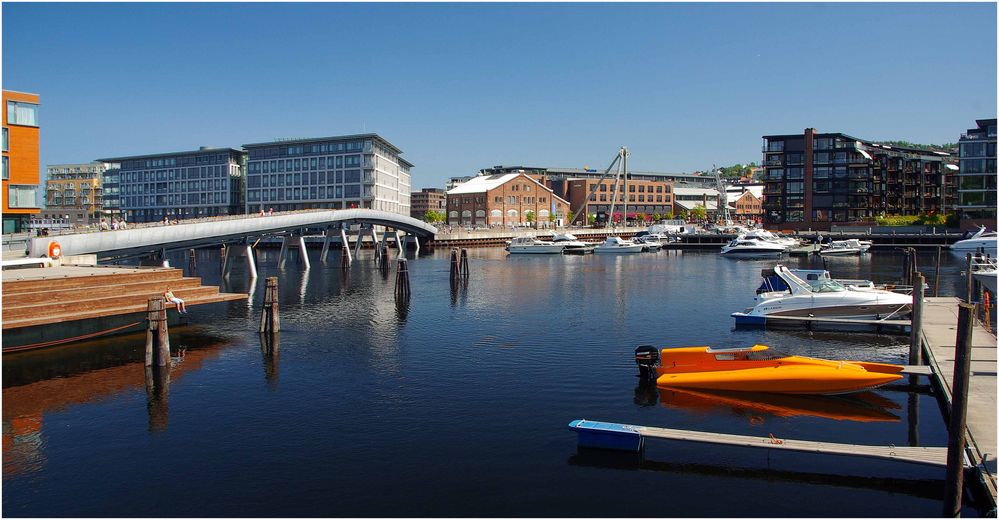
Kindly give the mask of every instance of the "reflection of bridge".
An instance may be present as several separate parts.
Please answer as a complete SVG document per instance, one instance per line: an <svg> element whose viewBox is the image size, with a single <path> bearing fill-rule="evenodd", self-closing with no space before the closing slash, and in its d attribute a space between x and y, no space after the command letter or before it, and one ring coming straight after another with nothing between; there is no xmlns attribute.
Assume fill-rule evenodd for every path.
<svg viewBox="0 0 999 520"><path fill-rule="evenodd" d="M276 234L286 234L285 245L289 245L289 238L298 234L298 247L304 252L304 241L301 230L308 228L325 228L326 239L321 258L325 259L331 239L336 229L345 245L347 240L345 228L355 224L381 225L392 229L397 246L402 249L402 240L397 231L405 231L411 239L432 240L438 231L435 227L409 216L368 209L326 210L288 213L213 221L101 232L32 238L28 245L28 257L46 257L51 242L58 242L63 256L72 255L95 254L101 260L158 255L164 257L167 251L202 247L230 243L242 243L253 237ZM363 238L363 231L357 237L358 248ZM252 260L252 253L247 245L248 259ZM373 241L378 239L372 228L371 234ZM383 242L387 240L386 232L382 237ZM307 267L307 257L303 256Z"/></svg>

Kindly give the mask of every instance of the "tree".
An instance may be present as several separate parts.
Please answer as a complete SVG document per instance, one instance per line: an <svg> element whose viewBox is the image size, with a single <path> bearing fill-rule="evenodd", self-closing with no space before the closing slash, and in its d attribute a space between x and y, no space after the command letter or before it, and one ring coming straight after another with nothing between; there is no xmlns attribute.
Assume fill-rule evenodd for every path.
<svg viewBox="0 0 999 520"><path fill-rule="evenodd" d="M576 215L573 211L569 211L567 215L567 225L571 225L575 221Z"/></svg>
<svg viewBox="0 0 999 520"><path fill-rule="evenodd" d="M535 221L535 215L533 211L529 210L525 212L525 220L529 223L534 223Z"/></svg>
<svg viewBox="0 0 999 520"><path fill-rule="evenodd" d="M670 220L674 219L674 215L672 211L668 211L663 217L663 219Z"/></svg>
<svg viewBox="0 0 999 520"><path fill-rule="evenodd" d="M434 210L428 210L424 213L423 220L426 222L433 224L433 223L442 222L445 220L445 214L442 212L438 212Z"/></svg>
<svg viewBox="0 0 999 520"><path fill-rule="evenodd" d="M662 219L662 217L660 213L654 213L652 216L653 221L658 222Z"/></svg>
<svg viewBox="0 0 999 520"><path fill-rule="evenodd" d="M690 214L691 217L696 220L702 220L706 219L707 213L705 207L701 205L698 205L691 209Z"/></svg>
<svg viewBox="0 0 999 520"><path fill-rule="evenodd" d="M596 222L596 215L594 214L589 214L587 217L587 221L588 225L594 225Z"/></svg>
<svg viewBox="0 0 999 520"><path fill-rule="evenodd" d="M644 223L647 219L647 215L643 212L639 212L636 216L639 221L639 222Z"/></svg>

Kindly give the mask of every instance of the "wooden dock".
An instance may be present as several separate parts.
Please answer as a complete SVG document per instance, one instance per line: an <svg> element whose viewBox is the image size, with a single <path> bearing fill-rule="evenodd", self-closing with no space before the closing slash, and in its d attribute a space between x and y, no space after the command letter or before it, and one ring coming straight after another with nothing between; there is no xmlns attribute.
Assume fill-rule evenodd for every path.
<svg viewBox="0 0 999 520"><path fill-rule="evenodd" d="M3 353L56 345L111 334L134 332L145 327L148 298L160 296L168 289L190 306L247 298L246 294L220 293L218 287L201 285L201 278L183 276L183 270L167 268L135 268L84 266L61 266L45 268L7 270L2 273ZM180 321L171 304L171 322Z"/></svg>
<svg viewBox="0 0 999 520"><path fill-rule="evenodd" d="M990 491L994 501L996 497L997 414L997 338L976 321L973 330L971 360L971 373L968 394L967 429L968 450L973 458L972 463L982 471L981 480ZM949 411L952 400L951 390L953 386L959 299L952 297L925 298L922 317L923 349L926 364L932 367L936 384L945 402L945 409ZM982 465L983 455L989 455Z"/></svg>

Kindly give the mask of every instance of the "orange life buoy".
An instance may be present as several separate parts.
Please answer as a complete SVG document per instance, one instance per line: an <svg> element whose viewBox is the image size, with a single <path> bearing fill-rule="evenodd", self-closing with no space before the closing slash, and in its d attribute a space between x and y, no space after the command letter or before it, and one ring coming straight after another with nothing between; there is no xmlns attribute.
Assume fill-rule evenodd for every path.
<svg viewBox="0 0 999 520"><path fill-rule="evenodd" d="M57 243L59 242L51 241L48 247L48 258L56 259L60 257L62 253L61 250L61 246Z"/></svg>

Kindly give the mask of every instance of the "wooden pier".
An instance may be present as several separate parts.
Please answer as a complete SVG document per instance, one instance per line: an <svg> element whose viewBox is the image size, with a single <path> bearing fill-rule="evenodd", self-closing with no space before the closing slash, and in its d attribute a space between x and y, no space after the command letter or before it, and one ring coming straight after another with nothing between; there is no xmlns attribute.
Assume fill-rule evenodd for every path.
<svg viewBox="0 0 999 520"><path fill-rule="evenodd" d="M145 329L148 299L161 296L168 289L190 306L247 298L246 294L220 293L216 286L202 286L200 278L183 276L183 270L167 268L142 268L62 266L56 267L3 271L3 324L3 353L52 346L106 335L133 332ZM170 320L175 323L180 320L173 304L168 304Z"/></svg>
<svg viewBox="0 0 999 520"><path fill-rule="evenodd" d="M968 391L967 430L968 452L983 484L987 487L995 502L996 496L997 414L997 338L976 321L972 333L971 370ZM954 371L959 299L952 297L925 298L922 320L922 342L925 362L931 367L935 384L944 402L944 409L949 412L953 398L952 393ZM989 457L983 461L985 453Z"/></svg>

